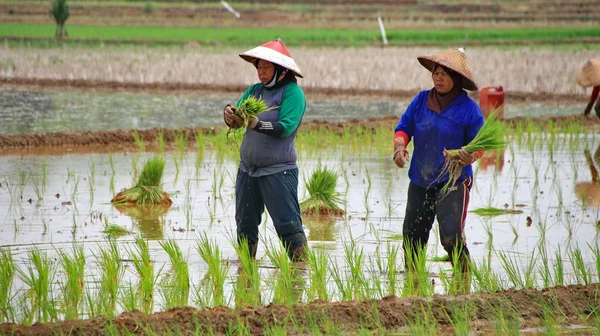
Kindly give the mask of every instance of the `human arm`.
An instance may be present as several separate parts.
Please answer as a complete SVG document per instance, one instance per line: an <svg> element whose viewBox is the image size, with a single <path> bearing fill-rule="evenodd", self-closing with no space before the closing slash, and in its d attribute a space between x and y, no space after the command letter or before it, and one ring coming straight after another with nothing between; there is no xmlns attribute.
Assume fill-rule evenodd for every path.
<svg viewBox="0 0 600 336"><path fill-rule="evenodd" d="M584 111L584 115L588 115L590 112L592 107L598 96L600 92L600 86L595 86L592 91L592 93L589 101Z"/></svg>
<svg viewBox="0 0 600 336"><path fill-rule="evenodd" d="M414 132L414 113L417 98L416 97L403 114L395 128L394 139L394 152L393 159L395 163L399 168L403 168L410 157L406 148L410 141L411 136Z"/></svg>
<svg viewBox="0 0 600 336"><path fill-rule="evenodd" d="M275 137L286 137L291 135L299 126L306 108L306 102L304 94L301 88L296 83L291 83L286 86L279 112L279 117L277 121L260 121L260 115L250 121L248 127L258 132Z"/></svg>

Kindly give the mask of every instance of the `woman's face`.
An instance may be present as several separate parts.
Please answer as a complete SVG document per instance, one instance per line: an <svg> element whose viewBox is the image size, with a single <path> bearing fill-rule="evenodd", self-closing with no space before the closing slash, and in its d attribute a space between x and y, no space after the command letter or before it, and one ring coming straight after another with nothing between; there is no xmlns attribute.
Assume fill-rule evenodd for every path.
<svg viewBox="0 0 600 336"><path fill-rule="evenodd" d="M432 78L435 90L441 94L445 94L451 91L454 85L453 81L449 74L445 71L443 67L436 65L432 74Z"/></svg>
<svg viewBox="0 0 600 336"><path fill-rule="evenodd" d="M261 83L265 85L270 83L273 78L273 77L275 70L274 64L270 62L263 60L259 60L257 66L257 73L258 77L261 82Z"/></svg>

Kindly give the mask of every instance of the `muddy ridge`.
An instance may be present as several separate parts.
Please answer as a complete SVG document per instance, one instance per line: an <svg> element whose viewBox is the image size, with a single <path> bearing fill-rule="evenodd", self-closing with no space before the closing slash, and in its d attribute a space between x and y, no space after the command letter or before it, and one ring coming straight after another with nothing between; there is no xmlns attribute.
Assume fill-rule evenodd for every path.
<svg viewBox="0 0 600 336"><path fill-rule="evenodd" d="M323 333L327 325L334 325L341 330L350 332L366 328L373 330L397 330L423 320L435 321L442 333L452 332L450 316L455 309L471 308L470 330L490 333L494 322L499 319L498 312L502 311L506 320L515 321L520 328L529 328L542 325L543 312L549 309L560 317L559 325L587 324L579 318L590 315L600 300L600 284L561 286L540 290L533 289L511 290L494 293L471 294L454 296L438 295L428 298L400 298L393 296L377 300L333 302L313 302L308 304L280 305L234 309L223 307L208 309L178 308L149 315L136 311L123 314L113 319L101 318L24 326L13 324L0 325L0 333L14 335L55 335L60 334L101 335L105 327L110 326L119 330L120 334L146 335L144 330L153 330L158 334L179 334L186 335L195 331L223 334L234 331L238 324L245 323L251 335L263 335L271 326L282 326L292 333L311 332L316 324Z"/></svg>
<svg viewBox="0 0 600 336"><path fill-rule="evenodd" d="M189 142L193 142L197 134L216 134L219 130L224 130L225 126L198 128L191 127L176 129L157 128L145 130L80 131L68 132L15 134L0 134L0 155L7 155L15 153L10 149L17 149L18 153L24 153L18 149L34 149L29 154L45 154L49 155L75 151L80 152L107 152L138 149L134 137L135 132L144 143L156 143L160 133L167 144L173 144L177 135L182 133ZM310 131L322 129L331 131L337 134L341 134L349 128L371 130L384 126L389 126L391 130L398 121L398 116L390 115L380 118L372 118L365 120L359 120L355 119L344 122L331 122L320 120L304 122L301 126L301 131ZM558 128L575 123L588 130L600 130L600 118L592 115L587 116L576 115L574 116L563 116L528 118L520 117L505 119L505 124L509 127L513 127L520 122L524 123L533 121L545 126L551 120L554 126Z"/></svg>

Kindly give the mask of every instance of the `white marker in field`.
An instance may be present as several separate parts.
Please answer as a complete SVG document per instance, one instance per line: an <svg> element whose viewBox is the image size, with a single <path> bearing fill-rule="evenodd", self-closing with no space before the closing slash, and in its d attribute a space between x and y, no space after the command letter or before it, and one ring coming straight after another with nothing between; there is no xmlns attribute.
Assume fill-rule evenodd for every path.
<svg viewBox="0 0 600 336"><path fill-rule="evenodd" d="M226 1L222 0L220 2L226 9L232 13L239 19L241 17L240 13L233 9Z"/></svg>
<svg viewBox="0 0 600 336"><path fill-rule="evenodd" d="M381 33L384 45L387 45L388 43L386 36L385 30L381 17L379 17L377 18Z"/></svg>

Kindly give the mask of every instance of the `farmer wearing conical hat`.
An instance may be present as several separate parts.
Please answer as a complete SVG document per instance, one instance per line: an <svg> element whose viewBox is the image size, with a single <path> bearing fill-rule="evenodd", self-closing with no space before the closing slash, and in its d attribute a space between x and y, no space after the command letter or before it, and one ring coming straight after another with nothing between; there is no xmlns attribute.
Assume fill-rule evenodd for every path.
<svg viewBox="0 0 600 336"><path fill-rule="evenodd" d="M249 96L263 99L270 109L250 119L240 150L240 162L236 180L235 192L236 196L236 221L238 242L244 239L248 241L251 256L255 257L258 243L258 229L265 206L272 219L277 233L286 248L291 260L297 261L305 259L306 238L303 228L297 193L298 177L297 155L295 149L295 138L306 108L306 101L302 89L298 86L296 77L304 77L282 40L277 39L240 54L241 58L255 66L259 82L249 87L243 94L235 106L227 105L224 110L224 121L229 127L238 128L243 124L241 119L234 114L236 107Z"/></svg>
<svg viewBox="0 0 600 336"><path fill-rule="evenodd" d="M418 57L419 63L431 72L434 87L417 94L401 117L395 129L394 142L394 163L402 169L409 160L409 153L406 148L412 138L414 148L408 174L410 179L405 217L403 225L404 248L406 265L409 270L418 252L425 248L435 217L439 224L440 239L444 248L451 257L451 261L465 273L469 268L469 254L463 234L473 176L471 164L482 156L483 152L469 153L461 149L459 162L463 167L458 183L445 195L439 191L448 179L448 174L440 176L445 160L443 153L444 149L461 148L472 140L484 123L484 118L478 104L470 98L464 90L476 91L477 89L463 49L453 49Z"/></svg>
<svg viewBox="0 0 600 336"><path fill-rule="evenodd" d="M600 100L599 96L600 90L600 59L591 59L586 62L577 74L577 80L578 84L585 88L589 87L593 87L591 96L589 101L584 111L584 115L589 115L589 114L595 102L595 110L598 117L600 117Z"/></svg>

